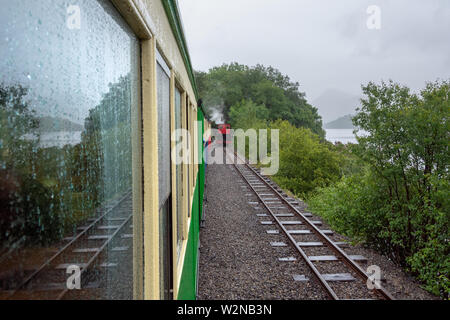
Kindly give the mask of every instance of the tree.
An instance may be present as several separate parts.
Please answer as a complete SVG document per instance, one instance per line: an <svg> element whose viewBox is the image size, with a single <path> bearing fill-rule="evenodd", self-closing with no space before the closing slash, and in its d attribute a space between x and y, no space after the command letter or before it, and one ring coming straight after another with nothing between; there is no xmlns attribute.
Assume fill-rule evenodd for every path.
<svg viewBox="0 0 450 320"><path fill-rule="evenodd" d="M39 121L34 112L25 100L28 90L20 85L14 86L9 86L0 85L0 166L6 169L19 166L23 168L33 159L33 149L35 149L38 143L39 134L37 130L39 126ZM28 139L24 138L28 135Z"/></svg>
<svg viewBox="0 0 450 320"><path fill-rule="evenodd" d="M51 189L39 178L39 173L42 163L39 158L39 134L37 130L39 126L39 120L26 100L28 90L20 85L15 86L0 86L0 212L0 239L3 247L12 248L28 244L47 244L60 238L62 234L62 220L58 213L58 202L54 200Z"/></svg>
<svg viewBox="0 0 450 320"><path fill-rule="evenodd" d="M354 120L355 125L370 133L367 137L358 138L359 145L356 152L370 167L383 184L380 192L386 192L389 198L388 207L392 215L388 220L388 226L381 236L389 238L393 248L393 254L400 263L408 262L413 270L436 292L441 289L443 281L438 281L439 285L431 285L435 280L436 275L448 277L450 269L450 253L448 225L450 214L448 203L449 151L450 83L446 81L427 84L426 88L419 95L411 94L408 89L392 82L377 85L370 83L362 89L368 98L362 100L362 107Z"/></svg>
<svg viewBox="0 0 450 320"><path fill-rule="evenodd" d="M250 100L243 100L237 103L230 108L229 117L229 122L233 128L247 129L252 128L264 128L267 126L267 122L269 111L264 105L258 105Z"/></svg>
<svg viewBox="0 0 450 320"><path fill-rule="evenodd" d="M226 64L219 67L214 67L207 72L197 72L196 77L200 94L202 97L208 113L212 116L213 111L217 110L223 114L226 122L230 122L230 115L231 107L239 103L243 100L252 101L258 105L263 105L269 110L267 120L275 120L279 119L286 120L295 126L308 128L321 137L324 138L324 132L322 128L322 120L318 114L317 109L308 104L305 98L305 94L299 91L299 83L294 83L290 81L289 77L283 75L277 70L271 67L265 67L261 65L250 67L236 63Z"/></svg>
<svg viewBox="0 0 450 320"><path fill-rule="evenodd" d="M449 198L449 153L450 81L430 83L418 94L412 94L408 88L391 81L378 85L371 83L362 87L365 97L361 101L361 106L353 120L355 128L364 130L368 134L357 138L359 143L353 147L353 152L365 166L365 170L345 178L336 185L318 191L316 196L310 202L311 207L318 213L324 216L333 226L349 235L365 241L368 245L389 256L392 260L416 273L425 284L427 289L438 295L449 297L450 250L448 226L450 221Z"/></svg>
<svg viewBox="0 0 450 320"><path fill-rule="evenodd" d="M340 166L340 161L337 153L330 150L326 144L321 142L320 138L308 129L304 128L297 128L286 121L277 120L270 125L270 129L278 129L280 136L280 155L280 167L278 172L274 178L280 185L288 189L297 195L306 198L317 188L327 186L339 180L341 175Z"/></svg>

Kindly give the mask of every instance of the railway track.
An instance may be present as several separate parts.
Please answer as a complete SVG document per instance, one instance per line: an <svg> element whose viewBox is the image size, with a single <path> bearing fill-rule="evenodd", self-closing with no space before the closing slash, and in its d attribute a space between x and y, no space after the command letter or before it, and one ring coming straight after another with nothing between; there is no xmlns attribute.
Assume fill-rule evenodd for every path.
<svg viewBox="0 0 450 320"><path fill-rule="evenodd" d="M99 216L88 220L88 224L78 228L74 235L64 239L63 245L48 259L28 273L18 286L6 293L6 298L16 300L30 299L35 300L45 299L56 300L64 299L71 292L77 292L77 297L86 298L91 298L91 294L100 299L104 294L99 292L103 290L106 283L104 272L118 267L121 259L117 259L119 255L132 252L133 229L132 222L132 193L128 192L121 198L99 210ZM76 266L80 269L81 285L81 290L69 290L66 279L71 275L66 272L71 266Z"/></svg>
<svg viewBox="0 0 450 320"><path fill-rule="evenodd" d="M341 248L347 246L345 242L336 242L331 239L333 232L329 230L323 230L318 227L322 225L321 221L311 221L311 213L302 213L295 205L299 204L296 200L283 195L281 191L274 187L269 179L264 177L241 157L236 154L228 154L226 156L237 157L237 162L233 161L235 168L253 193L246 196L256 195L257 201L250 202L258 212L258 216L264 220L260 223L273 228L265 231L271 235L280 235L280 230L297 253L297 257L293 256L279 258L280 262L288 262L297 260L298 255L304 261L327 294L331 299L338 300L342 297L346 299L354 299L356 294L356 299L374 299L393 300L394 298L387 290L380 285L369 289L367 285L370 277L357 262L366 262L364 257L356 255L349 255ZM293 275L294 281L306 281L310 280L304 275ZM274 241L270 243L274 247L288 247L287 243ZM348 291L357 292L349 297ZM329 270L337 270L331 274Z"/></svg>

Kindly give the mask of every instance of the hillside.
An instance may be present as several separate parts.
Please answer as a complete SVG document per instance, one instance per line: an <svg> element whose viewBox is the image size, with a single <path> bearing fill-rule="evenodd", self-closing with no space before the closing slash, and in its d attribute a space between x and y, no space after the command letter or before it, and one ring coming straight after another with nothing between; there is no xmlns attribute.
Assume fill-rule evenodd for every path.
<svg viewBox="0 0 450 320"><path fill-rule="evenodd" d="M42 132L68 131L81 131L84 129L83 125L78 124L63 118L50 117L46 116L47 117L43 117L39 118L39 131Z"/></svg>
<svg viewBox="0 0 450 320"><path fill-rule="evenodd" d="M351 114L355 113L355 108L359 105L359 101L360 97L356 95L351 94L338 90L332 89L328 89L320 96L312 102L312 105L318 108L319 113L322 117L324 123L327 123L345 115Z"/></svg>
<svg viewBox="0 0 450 320"><path fill-rule="evenodd" d="M344 116L337 119L333 121L326 123L324 126L325 129L353 129L354 127L352 121L352 115L349 114L349 115Z"/></svg>

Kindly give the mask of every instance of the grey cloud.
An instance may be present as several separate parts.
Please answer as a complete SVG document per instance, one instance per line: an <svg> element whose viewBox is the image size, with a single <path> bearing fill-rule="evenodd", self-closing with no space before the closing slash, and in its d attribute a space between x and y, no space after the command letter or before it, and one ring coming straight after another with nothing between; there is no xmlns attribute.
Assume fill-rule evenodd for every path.
<svg viewBox="0 0 450 320"><path fill-rule="evenodd" d="M194 67L200 70L206 70L216 65L234 61L251 65L258 64L271 65L300 83L310 102L316 101L331 89L358 97L361 93L360 85L368 82L393 79L414 89L422 88L426 81L450 78L450 1L446 0L243 0L182 0L180 4ZM382 29L377 31L366 29L367 16L366 10L369 5L379 5L382 11Z"/></svg>

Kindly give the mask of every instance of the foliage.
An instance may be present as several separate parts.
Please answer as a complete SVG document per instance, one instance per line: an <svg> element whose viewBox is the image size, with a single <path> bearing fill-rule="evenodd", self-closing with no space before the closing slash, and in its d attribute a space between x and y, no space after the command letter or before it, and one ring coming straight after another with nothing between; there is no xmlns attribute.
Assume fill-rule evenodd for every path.
<svg viewBox="0 0 450 320"><path fill-rule="evenodd" d="M269 111L264 105L256 105L253 101L249 100L243 100L237 103L230 108L229 117L229 122L232 128L238 128L246 130L250 128L257 128L261 127L263 128L267 126L267 122Z"/></svg>
<svg viewBox="0 0 450 320"><path fill-rule="evenodd" d="M327 123L323 126L327 129L354 129L354 127L352 121L352 115L347 115L340 117L333 121Z"/></svg>
<svg viewBox="0 0 450 320"><path fill-rule="evenodd" d="M27 89L17 84L17 86L0 86L0 178L1 182L0 189L0 239L3 246L17 246L31 243L46 244L57 239L61 236L62 222L56 211L58 204L52 200L52 193L38 178L36 174L40 163L38 153L39 134L37 130L40 122L25 100Z"/></svg>
<svg viewBox="0 0 450 320"><path fill-rule="evenodd" d="M354 119L355 126L368 132L367 136L358 138L359 144L353 147L353 153L362 161L366 170L344 178L335 185L318 190L315 196L310 199L309 203L313 210L326 218L334 227L353 237L363 240L369 245L388 255L396 262L406 266L423 280L426 288L436 294L448 297L449 293L450 254L448 225L449 219L449 126L450 106L449 102L450 88L449 82L444 82L429 83L419 95L410 93L409 89L392 82L377 85L370 83L362 89L366 97L361 101L362 105Z"/></svg>
<svg viewBox="0 0 450 320"><path fill-rule="evenodd" d="M337 153L332 151L327 144L323 143L318 136L312 133L309 129L303 128L297 128L286 121L279 120L270 124L270 129L278 129L280 137L280 167L278 172L274 178L280 185L305 198L312 191L319 187L323 187L335 182L339 179L341 174L339 165L340 161Z"/></svg>
<svg viewBox="0 0 450 320"><path fill-rule="evenodd" d="M14 167L25 167L28 159L33 158L32 154L37 145L37 139L23 139L27 135L33 137L38 138L37 128L39 127L39 121L36 117L34 111L30 110L28 104L25 100L28 90L20 85L7 87L0 85L0 165L2 169L8 169Z"/></svg>
<svg viewBox="0 0 450 320"><path fill-rule="evenodd" d="M332 225L335 230L350 237L356 242L365 241L371 241L366 238L370 235L377 235L379 231L382 227L383 221L382 209L385 202L383 196L374 191L377 187L375 182L368 171L366 172L343 177L340 181L327 187L317 189L308 200L308 204L311 210L319 214ZM374 241L373 245L376 246L380 242ZM368 208L372 209L369 212Z"/></svg>
<svg viewBox="0 0 450 320"><path fill-rule="evenodd" d="M110 85L110 89L97 106L89 111L89 115L85 120L85 129L81 135L81 142L75 145L44 147L40 146L40 120L26 100L27 90L20 86L6 87L0 86L0 208L0 240L3 247L13 247L31 245L47 245L61 239L68 231L75 231L78 225L94 214L103 203L126 193L131 187L131 126L129 77L121 77L117 83Z"/></svg>
<svg viewBox="0 0 450 320"><path fill-rule="evenodd" d="M89 149L84 154L84 158L93 160L83 169L98 177L100 172L102 184L98 186L104 193L104 199L110 199L119 194L123 194L131 188L132 181L131 172L132 151L130 142L131 134L131 114L130 103L131 99L129 85L130 81L130 77L121 77L117 83L111 84L109 90L103 97L98 106L91 110L88 119L86 119L86 132L83 136L83 142L86 147L89 145ZM94 184L98 185L98 180L91 180Z"/></svg>
<svg viewBox="0 0 450 320"><path fill-rule="evenodd" d="M305 98L305 94L299 91L299 83L295 83L291 82L288 76L283 75L277 70L271 67L265 67L261 65L250 67L236 63L226 64L219 67L212 68L209 72L195 72L199 90L210 117L213 110L218 110L223 113L226 122L230 122L231 116L230 112L233 106L238 106L243 100L252 101L259 106L265 106L268 111L267 120L274 121L278 119L286 120L295 126L309 128L321 137L324 137L324 132L322 128L322 121L315 108L308 103Z"/></svg>

